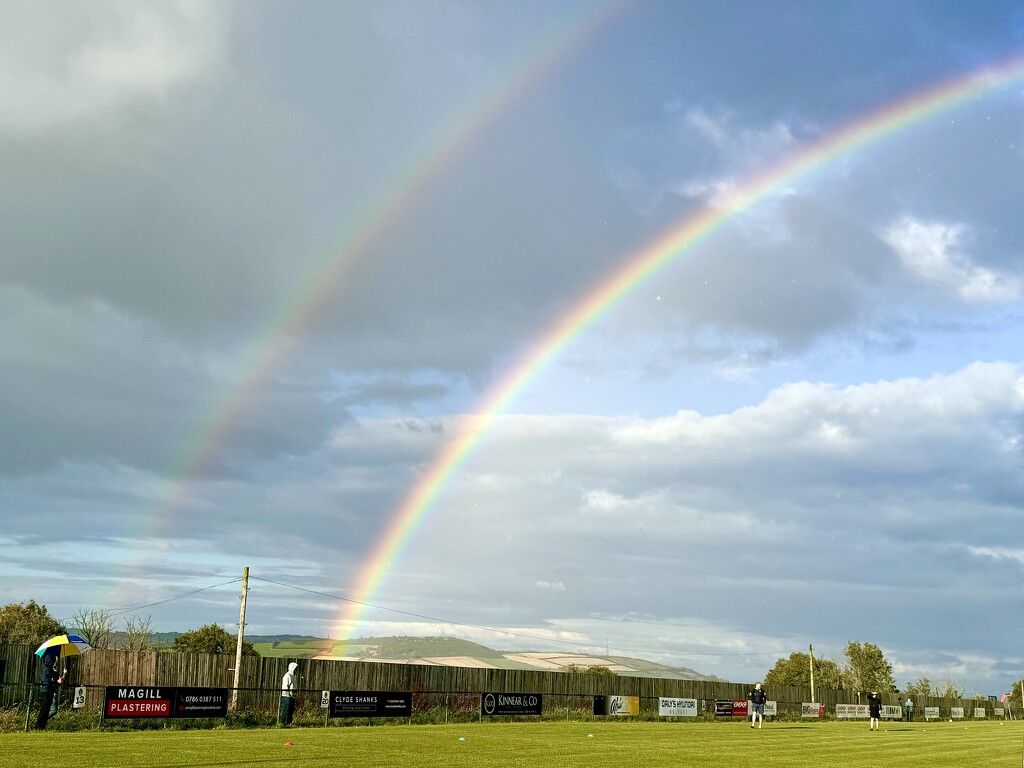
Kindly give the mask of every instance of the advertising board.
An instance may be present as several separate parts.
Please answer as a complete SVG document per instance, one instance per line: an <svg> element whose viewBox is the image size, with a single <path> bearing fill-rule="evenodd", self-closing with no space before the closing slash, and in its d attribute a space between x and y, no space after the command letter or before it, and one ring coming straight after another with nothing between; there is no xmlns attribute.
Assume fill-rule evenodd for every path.
<svg viewBox="0 0 1024 768"><path fill-rule="evenodd" d="M172 717L174 689L160 686L151 687L107 686L105 690L104 717L108 719L125 718L161 718Z"/></svg>
<svg viewBox="0 0 1024 768"><path fill-rule="evenodd" d="M527 716L534 715L538 716L542 714L542 694L485 692L481 698L481 710L483 715L490 716Z"/></svg>
<svg viewBox="0 0 1024 768"><path fill-rule="evenodd" d="M351 691L331 691L328 710L328 716L332 718L339 717L409 717L412 713L412 692Z"/></svg>
<svg viewBox="0 0 1024 768"><path fill-rule="evenodd" d="M698 713L698 699L659 697L659 716L666 717L696 717Z"/></svg>
<svg viewBox="0 0 1024 768"><path fill-rule="evenodd" d="M870 715L869 710L869 706L865 704L836 704L836 717L839 719L869 719Z"/></svg>
<svg viewBox="0 0 1024 768"><path fill-rule="evenodd" d="M595 715L624 716L635 716L639 714L639 696L626 696L616 695L606 696L598 695L594 697L594 707L593 711Z"/></svg>
<svg viewBox="0 0 1024 768"><path fill-rule="evenodd" d="M104 717L109 719L126 718L206 718L225 717L227 713L228 688L190 687L157 687L107 686L105 690ZM75 706L84 706L84 688L82 692L82 705L77 704L77 688Z"/></svg>
<svg viewBox="0 0 1024 768"><path fill-rule="evenodd" d="M825 705L822 703L807 703L805 702L801 704L801 716L804 718L824 718L826 713L825 710Z"/></svg>

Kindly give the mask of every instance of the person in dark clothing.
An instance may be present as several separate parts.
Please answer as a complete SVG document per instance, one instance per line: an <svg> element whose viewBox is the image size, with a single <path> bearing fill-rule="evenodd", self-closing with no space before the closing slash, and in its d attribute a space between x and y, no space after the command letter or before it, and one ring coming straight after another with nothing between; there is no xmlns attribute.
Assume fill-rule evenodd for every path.
<svg viewBox="0 0 1024 768"><path fill-rule="evenodd" d="M869 708L870 724L869 730L879 730L879 723L881 716L881 698L877 691L873 691L868 694L867 700Z"/></svg>
<svg viewBox="0 0 1024 768"><path fill-rule="evenodd" d="M751 728L755 728L755 721L759 729L762 727L765 707L767 699L766 692L762 689L762 685L760 682L755 685L754 689L749 692L748 699L750 701L751 717Z"/></svg>
<svg viewBox="0 0 1024 768"><path fill-rule="evenodd" d="M55 712L55 696L67 670L58 673L60 659L58 655L44 657L40 680L40 692L41 698L39 712L36 725L38 729L42 730L46 728L48 720Z"/></svg>

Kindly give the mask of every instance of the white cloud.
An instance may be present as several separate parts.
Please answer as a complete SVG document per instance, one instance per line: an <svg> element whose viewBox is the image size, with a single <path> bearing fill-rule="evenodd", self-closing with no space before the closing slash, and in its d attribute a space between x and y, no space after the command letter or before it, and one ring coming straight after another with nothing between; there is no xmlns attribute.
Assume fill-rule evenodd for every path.
<svg viewBox="0 0 1024 768"><path fill-rule="evenodd" d="M966 225L958 223L926 222L907 216L889 225L881 236L896 251L906 269L923 282L933 284L959 297L962 301L978 304L1014 301L1021 297L1021 280L975 264L962 247L969 231Z"/></svg>
<svg viewBox="0 0 1024 768"><path fill-rule="evenodd" d="M0 28L0 91L5 95L0 104L0 133L25 136L62 129L82 130L86 124L115 122L122 111L159 104L176 92L222 75L226 61L229 4L196 0L156 3L109 0L88 3L60 2L39 3L31 0L4 5L4 23Z"/></svg>
<svg viewBox="0 0 1024 768"><path fill-rule="evenodd" d="M990 547L977 547L971 546L967 548L972 554L981 557L990 558L997 561L1009 561L1018 563L1024 567L1024 548Z"/></svg>

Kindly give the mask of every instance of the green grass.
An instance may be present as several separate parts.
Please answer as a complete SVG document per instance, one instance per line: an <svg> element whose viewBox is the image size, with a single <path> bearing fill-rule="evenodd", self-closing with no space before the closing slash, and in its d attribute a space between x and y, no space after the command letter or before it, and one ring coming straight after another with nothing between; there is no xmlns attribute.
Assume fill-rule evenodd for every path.
<svg viewBox="0 0 1024 768"><path fill-rule="evenodd" d="M0 766L67 765L79 768L122 766L165 768L212 766L284 766L295 768L347 765L364 766L443 766L447 768L479 768L521 766L593 767L603 765L676 766L717 768L740 765L770 765L774 768L933 768L940 766L992 768L1021 766L1024 725L1020 722L887 724L881 732L868 733L867 723L770 723L762 730L751 730L747 724L601 722L586 723L562 722L425 726L372 726L244 730L0 734Z"/></svg>

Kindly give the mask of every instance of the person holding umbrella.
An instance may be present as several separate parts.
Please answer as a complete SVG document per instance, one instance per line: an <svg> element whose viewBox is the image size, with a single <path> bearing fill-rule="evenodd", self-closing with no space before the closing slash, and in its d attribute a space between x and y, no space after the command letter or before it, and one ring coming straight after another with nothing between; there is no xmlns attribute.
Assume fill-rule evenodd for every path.
<svg viewBox="0 0 1024 768"><path fill-rule="evenodd" d="M57 712L55 696L67 673L67 666L59 673L60 660L68 656L79 655L91 650L91 646L80 636L66 634L53 637L42 643L35 653L43 662L40 677L40 690L41 696L40 709L37 721L37 728L41 730L46 728L48 719Z"/></svg>

